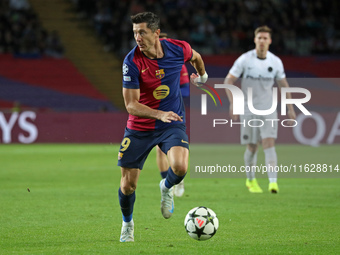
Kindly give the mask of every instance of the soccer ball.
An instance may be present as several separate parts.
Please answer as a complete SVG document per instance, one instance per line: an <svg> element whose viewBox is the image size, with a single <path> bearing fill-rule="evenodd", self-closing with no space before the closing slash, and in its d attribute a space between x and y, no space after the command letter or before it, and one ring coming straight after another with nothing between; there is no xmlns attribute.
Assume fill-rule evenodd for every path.
<svg viewBox="0 0 340 255"><path fill-rule="evenodd" d="M211 238L216 232L219 226L219 222L215 212L208 208L203 206L199 206L201 207L196 207L190 210L186 216L184 221L184 225L187 232L189 236L196 240L202 241L203 240L207 240Z"/></svg>

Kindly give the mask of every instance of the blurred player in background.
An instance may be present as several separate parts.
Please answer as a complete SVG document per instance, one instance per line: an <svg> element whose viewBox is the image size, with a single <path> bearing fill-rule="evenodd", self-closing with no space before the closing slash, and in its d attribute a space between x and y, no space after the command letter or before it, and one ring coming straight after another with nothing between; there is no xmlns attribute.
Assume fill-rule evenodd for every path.
<svg viewBox="0 0 340 255"><path fill-rule="evenodd" d="M158 168L163 179L166 178L169 166L169 163L166 154L162 152L162 150L158 147L160 146L156 146L156 157ZM188 71L184 63L180 74L180 84L181 94L185 103L185 98L189 98L190 90L189 86L190 82L188 74ZM184 193L184 181L183 179L180 183L174 186L174 195L178 197L181 197ZM160 33L159 38L163 39L167 39L167 33Z"/></svg>
<svg viewBox="0 0 340 255"><path fill-rule="evenodd" d="M160 18L152 12L144 12L131 17L133 25L133 31L137 46L132 49L124 59L123 68L123 95L126 108L129 114L124 136L118 155L118 164L121 168L121 178L119 192L119 201L123 217L122 229L120 238L120 242L134 242L134 232L133 211L135 199L135 192L139 176L149 152L157 145L167 155L170 165L166 178L161 180L160 184L161 194L161 211L164 218L170 218L174 210L173 195L173 186L180 183L186 175L188 164L189 146L185 123L185 110L180 90L180 74L183 64L189 61L199 74L191 74L192 81L196 86L198 82L205 82L208 78L202 58L187 42L171 39L165 39L159 40L160 30Z"/></svg>
<svg viewBox="0 0 340 255"><path fill-rule="evenodd" d="M241 55L235 62L225 79L224 83L233 85L242 74L241 87L245 96L245 114L240 116L241 123L246 122L241 127L241 144L248 145L244 154L244 164L253 170L247 172L246 185L250 192L255 193L261 193L263 192L256 179L252 166L256 166L257 162L257 156L258 144L261 140L265 156L265 162L267 167L271 166L274 167L277 165L277 156L275 148L275 140L277 136L278 127L277 122L265 121L265 119L277 119L277 112L265 116L261 116L253 114L249 111L247 102L248 94L248 88L251 87L253 92L253 105L256 110L267 110L271 108L273 95L273 86L276 81L280 90L283 87L289 87L285 74L283 65L281 60L269 51L269 47L272 41L271 37L272 31L268 26L260 26L255 31L255 49L249 51ZM272 193L277 193L279 190L277 182L277 172L273 171L268 171L269 185L268 190ZM238 116L233 114L233 98L230 90L225 89L230 103L229 113L232 120L237 120ZM246 124L251 119L262 119L264 123L263 127L251 127ZM289 118L295 120L296 116L293 105L287 105ZM287 98L291 98L291 94L287 92Z"/></svg>

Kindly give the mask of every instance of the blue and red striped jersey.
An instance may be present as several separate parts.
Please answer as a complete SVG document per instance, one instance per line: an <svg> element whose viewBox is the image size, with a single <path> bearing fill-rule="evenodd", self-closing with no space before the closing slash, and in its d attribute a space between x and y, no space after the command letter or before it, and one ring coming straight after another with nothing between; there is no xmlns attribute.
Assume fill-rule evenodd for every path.
<svg viewBox="0 0 340 255"><path fill-rule="evenodd" d="M183 122L179 122L165 123L159 120L138 117L130 114L127 123L127 128L140 131L150 131L165 128L172 124L185 123L185 110L180 90L180 82L181 72L183 64L191 59L193 54L191 47L187 42L171 39L162 39L160 40L164 53L164 57L157 59L150 59L143 54L137 46L128 53L124 60L123 67L123 87L129 89L140 89L140 103L149 106L150 108L165 111L172 111L183 117Z"/></svg>

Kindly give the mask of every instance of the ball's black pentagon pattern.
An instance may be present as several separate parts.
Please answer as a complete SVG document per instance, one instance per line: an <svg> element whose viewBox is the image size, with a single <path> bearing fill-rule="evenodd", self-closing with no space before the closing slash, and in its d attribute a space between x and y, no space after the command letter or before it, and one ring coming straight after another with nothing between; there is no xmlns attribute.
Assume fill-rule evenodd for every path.
<svg viewBox="0 0 340 255"><path fill-rule="evenodd" d="M185 219L184 225L188 235L194 239L201 241L203 240L207 240L214 236L217 230L218 226L218 220L215 213L210 209L206 207L202 206L191 209L190 211L189 211Z"/></svg>

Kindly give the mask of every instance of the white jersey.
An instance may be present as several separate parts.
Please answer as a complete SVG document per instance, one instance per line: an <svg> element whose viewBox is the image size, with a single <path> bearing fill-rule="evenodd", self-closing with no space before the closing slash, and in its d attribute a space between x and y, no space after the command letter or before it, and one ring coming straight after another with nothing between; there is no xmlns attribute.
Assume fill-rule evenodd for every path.
<svg viewBox="0 0 340 255"><path fill-rule="evenodd" d="M268 51L265 59L260 59L257 57L256 50L254 49L243 54L237 59L232 67L229 72L232 75L239 78L242 74L241 88L245 96L245 114L249 114L250 112L248 108L248 87L252 87L253 96L252 96L254 108L258 110L266 110L270 109L272 105L273 89L272 90L275 80L280 80L285 78L284 68L281 60L276 56L272 53Z"/></svg>

